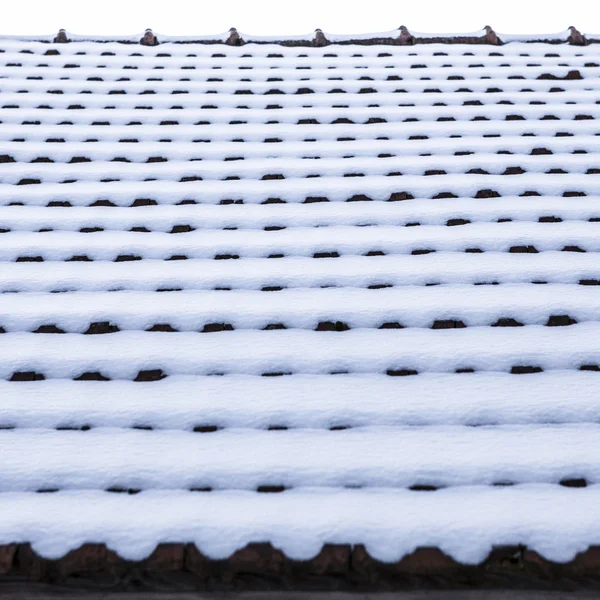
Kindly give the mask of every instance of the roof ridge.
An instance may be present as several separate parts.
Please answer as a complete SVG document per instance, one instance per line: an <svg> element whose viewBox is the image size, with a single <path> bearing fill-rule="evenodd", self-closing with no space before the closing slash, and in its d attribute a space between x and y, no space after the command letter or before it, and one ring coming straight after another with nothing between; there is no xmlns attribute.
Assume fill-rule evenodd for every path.
<svg viewBox="0 0 600 600"><path fill-rule="evenodd" d="M443 34L415 32L402 25L397 29L383 33L342 35L326 33L317 28L312 35L266 36L254 36L243 34L233 27L225 34L192 36L175 36L157 35L150 29L146 29L144 33L131 36L86 36L70 34L63 28L55 35L29 36L0 36L0 40L38 41L48 43L93 42L103 43L112 42L153 46L163 43L176 43L223 44L238 46L250 43L261 44L277 44L283 46L323 47L330 45L410 45L439 43L448 44L497 45L517 42L528 43L566 44L581 46L600 42L600 35L582 33L573 26L562 32L550 34L500 34L487 24L481 31L469 33Z"/></svg>

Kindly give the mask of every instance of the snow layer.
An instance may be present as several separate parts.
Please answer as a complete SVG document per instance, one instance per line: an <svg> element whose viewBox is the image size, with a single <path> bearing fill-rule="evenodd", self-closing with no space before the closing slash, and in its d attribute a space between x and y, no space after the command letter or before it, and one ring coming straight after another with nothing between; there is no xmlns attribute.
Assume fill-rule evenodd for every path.
<svg viewBox="0 0 600 600"><path fill-rule="evenodd" d="M597 48L533 42L527 35L503 46L461 45L284 47L262 37L240 48L161 37L158 48L110 41L100 44L74 35L71 45L0 38L0 453L0 543L30 542L41 555L56 558L86 542L104 542L127 558L143 559L161 542L192 542L213 558L224 558L250 541L269 541L294 558L311 558L326 543L364 544L374 557L391 562L420 546L437 546L464 563L480 562L494 545L526 544L552 560L566 561L600 540L598 505L600 319L599 170L600 145ZM588 488L567 489L559 481L584 479ZM266 485L291 487L280 494L258 493ZM448 487L427 493L405 489L425 485Z"/></svg>
<svg viewBox="0 0 600 600"><path fill-rule="evenodd" d="M597 400L597 374L589 371L556 370L519 377L505 373L485 372L466 374L445 374L425 373L415 377L388 377L384 375L296 375L285 377L263 377L232 375L226 377L174 376L149 384L120 380L102 382L53 379L29 383L0 380L0 427L32 428L79 427L123 427L144 426L159 429L192 429L201 423L223 428L235 427L264 429L271 426L322 428L335 427L457 425L600 423L600 404Z"/></svg>
<svg viewBox="0 0 600 600"><path fill-rule="evenodd" d="M463 87L465 82L484 91L489 85L485 78L488 74L505 88L519 90L523 88L522 80L527 77L537 90L553 87L547 82L559 78L569 89L593 89L598 83L598 75L593 65L588 62L577 65L580 77L566 77L573 65L561 63L547 64L532 63L512 65L508 68L492 64L477 66L471 63L439 67L433 64L427 68L427 75L416 64L384 65L375 59L366 64L374 76L367 79L355 66L338 65L333 69L322 64L315 54L304 74L295 64L279 65L275 72L273 61L257 62L244 72L239 69L241 65L225 60L217 72L206 64L203 70L191 68L197 73L182 73L181 67L196 64L188 59L171 62L170 69L161 68L161 73L142 64L136 69L131 69L131 57L125 67L101 65L86 68L79 65L66 71L64 64L40 67L39 63L31 67L19 61L19 71L14 69L14 63L7 61L9 69L0 69L0 89L15 92L24 81L29 91L41 92L52 88L58 83L71 93L89 89L101 93L125 84L128 93L145 92L150 80L154 92L180 90L182 82L188 92L205 92L213 89L235 93L235 86L241 82L255 94L274 89L293 91L298 82L308 82L314 92L326 92L330 89L339 89L335 75L343 77L344 91L358 91L365 86L365 81L375 81L379 91L394 91L407 84L412 91L429 86L423 81L440 82L449 91ZM451 74L461 75L462 80L448 79ZM400 72L389 78L395 66ZM247 66L249 61L242 61L242 65ZM273 74L282 76L274 79ZM32 75L42 78L31 79Z"/></svg>
<svg viewBox="0 0 600 600"><path fill-rule="evenodd" d="M416 54L414 48L389 47L362 47L359 53L342 46L335 48L279 48L254 46L243 49L231 47L203 47L195 45L192 52L180 53L185 46L171 45L166 52L162 49L125 48L121 45L94 45L80 46L77 53L72 52L75 47L62 46L58 55L47 54L48 45L31 45L28 49L31 53L24 54L20 49L3 44L6 61L0 68L3 74L19 77L20 72L13 67L17 60L25 72L30 67L38 67L37 74L44 76L48 71L76 63L72 71L64 74L75 78L82 72L92 68L101 68L110 70L128 68L130 78L158 66L167 73L178 73L182 77L191 75L181 70L204 70L201 74L205 79L208 74L219 76L213 71L247 67L246 79L269 68L279 71L298 67L311 72L300 74L305 78L325 68L338 72L343 69L354 70L366 67L394 69L403 69L398 75L414 77L407 69L430 68L439 73L438 69L470 69L469 76L483 75L486 67L498 68L496 74L511 75L512 71L529 67L533 69L543 66L559 70L567 66L590 67L589 62L596 54L596 48L574 48L566 46L553 48L561 53L557 56L548 52L548 46L528 44L518 46L519 52L515 53L516 46L496 49L458 46L421 46ZM422 78L427 73L416 71ZM165 74L153 72L154 77ZM98 52L98 48L109 52ZM44 62L40 63L41 54Z"/></svg>
<svg viewBox="0 0 600 600"><path fill-rule="evenodd" d="M0 494L0 510L5 517L0 523L0 542L32 542L33 549L48 558L57 558L87 542L105 543L125 558L139 560L150 554L159 542L191 542L213 559L223 559L252 541L268 541L294 559L310 559L318 553L324 543L343 544L365 544L367 551L376 559L393 562L420 546L438 547L459 561L472 564L482 562L495 545L528 545L550 560L566 563L600 538L600 486L574 490L547 484L527 484L511 487L463 486L427 493L404 490L376 489L350 490L319 488L287 491L281 494L260 494L239 490L198 493L179 491L146 491L133 496L95 491L66 491L53 494L14 492Z"/></svg>
<svg viewBox="0 0 600 600"><path fill-rule="evenodd" d="M140 108L136 114L136 118L148 118L138 113L144 110L159 111L163 109L178 111L195 107L198 117L209 119L215 110L237 108L243 110L239 116L243 117L247 110L271 107L273 117L285 109L308 109L331 108L331 115L342 113L346 110L368 107L386 109L402 107L408 110L412 107L454 107L458 110L467 101L475 101L480 108L473 109L472 118L484 106L513 105L516 112L535 103L547 105L548 115L555 109L566 109L565 105L574 102L586 105L594 104L595 90L564 90L558 93L543 89L520 94L510 91L496 91L492 94L484 90L474 90L459 87L455 92L444 94L442 104L438 93L426 92L416 90L399 92L382 90L377 93L377 106L373 106L373 96L369 94L349 94L343 91L317 92L310 94L278 94L277 104L273 104L272 94L249 94L242 100L235 94L196 93L178 94L176 101L168 94L152 94L152 100L141 99L139 94L111 94L110 100L104 94L82 94L74 92L63 92L52 99L51 110L70 109L73 119L83 110L112 106L111 110ZM48 100L48 94L36 90L23 93L7 91L3 96L4 102L14 110L38 108L43 102ZM572 66L577 67L589 61L590 56L576 60ZM301 59L294 58L290 64L301 67ZM157 65L157 59L151 57L147 62L152 66ZM36 112L36 117L42 118L47 108ZM574 59L563 58L572 64ZM444 112L444 108L430 109ZM368 60L362 68L370 66ZM319 57L319 63L327 60ZM110 117L111 113L104 113L105 117ZM360 59L349 59L354 63ZM7 119L12 114L8 110ZM304 110L307 115L311 110ZM398 68L392 64L391 69Z"/></svg>
<svg viewBox="0 0 600 600"><path fill-rule="evenodd" d="M200 230L177 236L165 233L149 232L141 235L137 232L96 232L92 234L75 232L47 232L41 235L35 232L7 233L0 235L0 260L11 261L23 256L41 256L44 260L57 261L70 259L73 255L85 255L94 260L114 260L121 255L133 254L148 259L167 259L177 254L190 258L210 258L222 255L231 255L239 257L268 257L273 254L287 256L310 256L322 252L336 252L340 255L358 255L376 251L386 254L408 254L419 250L463 252L474 247L484 251L507 252L515 246L532 245L538 252L563 250L566 246L578 246L581 251L597 252L600 248L598 225L594 222L571 222L560 223L506 223L499 227L496 223L467 224L461 227L429 226L402 228L385 226L360 228L344 226L296 228L277 231L237 230Z"/></svg>
<svg viewBox="0 0 600 600"><path fill-rule="evenodd" d="M502 175L456 174L426 177L413 175L398 177L381 176L300 178L283 180L219 181L150 181L136 182L128 181L106 182L101 186L93 182L75 182L68 185L49 183L43 186L37 185L17 186L0 183L0 206L18 202L28 205L43 206L51 202L69 202L76 206L84 206L107 199L118 206L130 206L138 199L151 199L160 204L177 204L183 201L217 204L232 199L250 203L262 203L274 197L287 202L304 202L310 198L325 198L333 202L344 202L355 196L366 195L367 199L386 201L393 198L392 194L402 192L418 198L431 198L441 193L449 193L458 196L474 197L482 190L490 189L501 195L520 195L532 191L537 194L554 196L572 193L576 195L598 195L600 191L600 174L546 174L543 178L537 173L509 176Z"/></svg>
<svg viewBox="0 0 600 600"><path fill-rule="evenodd" d="M49 145L44 141L24 141L7 144L11 156L22 163L31 162L49 152L55 162L70 162L73 157L89 158L95 162L112 160L117 157L134 162L148 162L152 156L169 160L191 160L199 168L198 161L215 159L234 159L243 173L243 164L239 161L251 158L269 159L292 158L311 161L332 158L377 157L386 162L385 155L410 157L414 160L416 155L449 155L459 152L481 156L487 153L518 153L520 157L540 148L552 153L560 154L597 152L600 147L600 138L592 133L580 133L576 136L555 136L550 131L547 135L525 136L516 134L488 137L465 137L418 139L346 139L342 144L336 140L320 140L318 146L311 142L302 143L282 140L275 145L259 141L229 142L212 140L208 143L191 142L178 140L177 144L147 140L142 144L130 143L71 141ZM19 168L30 169L31 165L21 164ZM127 163L122 163L123 172L127 172ZM320 163L311 162L314 170ZM95 98L92 94L83 98ZM190 108L198 109L193 104ZM154 166L161 164L154 161Z"/></svg>
<svg viewBox="0 0 600 600"><path fill-rule="evenodd" d="M366 127L362 123L308 124L298 127L294 124L273 123L266 126L262 123L239 124L234 126L219 124L183 128L175 124L155 125L116 125L112 126L74 125L67 127L60 125L41 125L25 129L20 125L7 124L0 127L0 141L8 142L20 135L26 135L27 141L44 141L49 138L57 138L72 142L81 142L91 137L100 141L126 143L121 140L137 140L141 142L151 142L166 138L170 141L204 143L241 140L261 143L267 139L281 139L288 142L333 141L346 137L363 140L371 140L383 136L393 139L407 140L412 136L425 136L444 139L452 136L471 137L486 135L554 135L558 132L574 135L578 134L595 135L600 128L593 120L567 120L559 124L552 120L533 120L529 121L513 120L483 120L410 123L395 122L391 123L374 123ZM573 88L575 84L585 85L580 81L568 81ZM552 87L547 83L542 81L543 87ZM4 93L3 87L0 79L0 92Z"/></svg>
<svg viewBox="0 0 600 600"><path fill-rule="evenodd" d="M573 197L567 203L561 196L527 197L505 196L501 198L489 198L483 203L478 199L469 198L451 199L423 199L393 203L374 202L370 203L361 202L338 204L322 202L308 205L295 203L262 205L246 204L228 206L226 210L218 206L203 204L177 206L175 211L169 205L125 207L109 210L105 207L38 207L5 206L0 213L0 226L11 231L37 231L42 228L60 231L78 231L82 228L101 228L108 231L127 231L134 227L144 227L152 232L171 232L174 226L185 224L191 228L204 230L232 228L245 229L261 229L267 227L320 227L340 225L359 226L404 226L417 222L423 225L446 225L450 220L459 218L473 222L493 222L502 219L516 221L535 221L551 215L564 221L584 221L600 217L600 207L595 196ZM32 170L26 173L32 176L41 172ZM10 176L10 169L5 169L6 177ZM555 160L564 160L569 157L562 156ZM54 172L48 169L43 176Z"/></svg>
<svg viewBox="0 0 600 600"><path fill-rule="evenodd" d="M478 91L485 91L489 86L487 75L493 76L495 81L506 90L520 91L523 85L515 80L531 75L534 92L549 92L554 86L544 76L550 71L569 91L596 90L598 86L596 67L578 66L579 78L575 79L566 77L573 68L570 64L561 66L513 67L508 74L506 69L489 66L485 73L474 74L474 69L455 67L453 72L462 75L461 84L448 79L448 69L428 68L431 78L424 82L418 70L406 69L401 83L388 80L389 70L372 65L369 69L379 91L386 93L418 92L427 89L429 85L440 85L442 90L450 92L468 85ZM0 68L0 89L8 93L17 93L24 83L33 93L50 92L58 85L69 93L83 93L88 90L99 93L109 93L120 88L124 79L128 80L127 93L139 94L145 92L150 80L157 93L172 93L180 89L182 79L180 71L163 71L160 78L152 77L157 74L154 69L139 69L133 78L122 77L130 74L128 69L102 69L102 80L95 79L91 82L90 77L97 73L96 68L72 70L70 76L65 76L64 68L45 68L43 80L32 79L32 75L38 73L40 69L22 67L18 75L7 79ZM361 71L355 68L348 69L338 68L333 72L329 69L312 66L309 79L297 68L280 68L276 73L279 77L274 84L272 68L253 69L250 78L244 70L225 68L218 70L219 79L199 76L185 86L190 93L199 94L222 93L234 93L240 85L248 88L252 93L263 94L275 89L288 93L295 93L298 86L309 85L313 93L327 93L336 88L334 74L344 78L345 92L358 92L365 87ZM530 111L535 115L536 109Z"/></svg>
<svg viewBox="0 0 600 600"><path fill-rule="evenodd" d="M91 323L108 321L122 330L145 330L158 323L167 323L179 331L198 331L209 323L227 323L238 329L262 329L273 323L282 324L288 328L314 329L323 321L341 321L352 328L375 328L394 321L407 328L430 327L437 320L461 320L465 326L489 326L504 318L511 318L523 324L544 325L554 315L568 315L577 322L595 321L600 311L600 295L594 287L553 284L533 286L529 284L505 284L498 291L491 286L476 286L467 295L462 284L430 287L410 286L382 289L290 289L274 294L245 290L219 291L185 291L179 294L157 294L153 292L130 292L53 294L49 296L43 293L0 295L0 324L7 332L32 331L45 324L53 324L66 332L83 333Z"/></svg>
<svg viewBox="0 0 600 600"><path fill-rule="evenodd" d="M168 375L246 374L351 372L358 373L382 373L388 370L415 370L421 372L449 372L466 368L487 371L507 371L516 366L535 366L544 370L561 369L577 369L585 365L600 365L600 322L592 322L562 327L548 327L537 325L522 327L475 327L453 330L433 330L414 328L391 330L357 329L340 333L296 330L270 331L243 330L204 334L188 332L175 333L126 331L102 335L7 333L2 335L0 350L0 377L9 378L15 372L36 371L53 378L74 378L85 372L99 371L109 378L134 379L140 370L162 369Z"/></svg>
<svg viewBox="0 0 600 600"><path fill-rule="evenodd" d="M64 59L58 59L41 70L38 59L26 56L17 72L13 67L0 67L0 80L10 76L11 81L28 80L42 73L44 81L81 82L94 87L98 81L104 82L129 81L128 90L136 90L135 83L146 81L184 81L182 70L198 70L204 68L190 83L189 89L194 90L197 83L226 83L243 82L253 84L261 82L273 83L273 64L257 64L250 69L240 70L238 66L229 62L215 74L208 64L197 61L187 60L172 62L156 77L156 63L140 64L132 74L130 65L104 64L100 79L88 79L98 75L98 65L78 65L76 69L64 71ZM508 79L516 79L527 75L536 80L549 72L563 79L573 65L547 61L533 65L520 60L507 67L497 64L487 64L485 72L472 66L466 61L453 65L453 74L459 74L467 81L481 79L491 76L500 83ZM347 66L338 62L334 68L312 60L308 69L299 69L293 64L279 64L276 73L284 81L276 80L284 87L289 83L309 80L311 84L333 81L332 76L342 77L345 84L364 80L364 74L353 64ZM411 68L410 59L390 65L369 63L369 75L372 80L385 80L390 73L387 69L396 68L402 69L402 76L395 79L404 81L423 80L423 73L418 69ZM439 66L435 64L428 65L427 74L431 81L446 80L449 73L447 65ZM581 60L575 61L582 77L592 79L597 76L593 66ZM32 88L37 89L40 84L32 83Z"/></svg>
<svg viewBox="0 0 600 600"><path fill-rule="evenodd" d="M293 487L403 487L425 485L440 487L479 484L541 482L557 483L563 479L582 478L591 483L600 483L600 424L578 424L574 425L439 426L420 428L396 426L358 427L340 431L314 430L305 428L280 431L260 431L235 428L209 433L173 431L139 431L97 428L90 431L18 430L1 432L0 492L45 489L187 489L191 488L256 489L262 485ZM548 447L558 446L561 450L548 462Z"/></svg>
<svg viewBox="0 0 600 600"><path fill-rule="evenodd" d="M166 181L179 182L182 177L196 177L200 180L220 180L234 175L248 183L267 174L277 174L286 179L355 176L365 177L365 173L378 176L422 175L433 168L442 169L448 174L462 174L473 169L482 169L493 175L503 175L506 170L516 165L514 155L481 154L466 156L438 156L434 157L406 156L385 159L370 157L340 159L336 158L322 158L316 163L310 160L294 158L271 158L268 164L269 173L263 159L245 159L242 163L205 160L196 162L172 161L155 164L123 164L98 161L65 165L59 171L54 164L42 163L29 164L11 163L4 166L2 171L4 183L14 184L25 178L39 178L45 183L61 183L67 177L79 182L99 182L108 177L121 181L143 181L152 175ZM585 174L597 164L594 154L560 155L551 154L519 157L518 166L529 173L546 173L549 169L568 168L570 173ZM403 178L395 182L405 182Z"/></svg>
<svg viewBox="0 0 600 600"><path fill-rule="evenodd" d="M92 262L3 263L0 290L10 292L150 290L189 290L227 288L260 290L264 287L359 287L393 285L527 283L540 282L577 284L581 281L600 281L600 258L597 252L578 253L554 251L520 254L492 251L481 253L438 252L422 255L403 254L383 256L341 256L332 260L315 259L307 257L286 257L275 260L266 258L246 258L235 260L196 259L173 261L147 259L139 261L119 262L96 261Z"/></svg>

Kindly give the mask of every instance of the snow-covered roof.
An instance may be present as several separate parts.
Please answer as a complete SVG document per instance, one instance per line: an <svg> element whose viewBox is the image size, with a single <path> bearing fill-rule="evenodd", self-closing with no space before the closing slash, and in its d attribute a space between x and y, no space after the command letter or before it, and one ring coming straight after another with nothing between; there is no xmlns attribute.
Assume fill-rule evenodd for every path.
<svg viewBox="0 0 600 600"><path fill-rule="evenodd" d="M420 547L436 547L461 563L481 563L495 546L525 545L548 560L566 562L600 541L600 224L600 54L592 38L572 29L545 42L498 35L487 29L459 39L484 38L480 43L458 43L405 31L402 43L359 44L356 37L325 36L328 45L295 46L264 38L233 46L226 35L199 41L157 37L158 45L76 38L0 38L0 546L27 543L42 557L58 558L86 543L103 543L126 559L141 560L162 543L194 544L209 559L223 559L253 542L269 542L292 559L311 559L327 544L364 546L374 559L393 562Z"/></svg>

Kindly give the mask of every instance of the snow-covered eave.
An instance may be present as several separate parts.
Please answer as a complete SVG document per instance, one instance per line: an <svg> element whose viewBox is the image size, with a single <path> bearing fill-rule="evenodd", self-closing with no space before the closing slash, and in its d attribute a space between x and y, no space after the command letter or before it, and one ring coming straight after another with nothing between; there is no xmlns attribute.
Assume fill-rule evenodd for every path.
<svg viewBox="0 0 600 600"><path fill-rule="evenodd" d="M253 43L258 44L277 44L285 46L318 46L355 44L360 45L378 45L451 44L479 44L500 45L508 43L534 43L584 45L591 43L600 43L600 34L584 34L572 26L564 31L556 33L522 34L508 34L498 33L488 26L478 31L465 33L426 33L413 31L402 26L397 29L385 32L354 34L330 34L317 29L312 33L304 35L280 36L259 36L243 34L232 27L228 32L215 35L173 36L157 34L148 28L144 33L121 36L90 36L73 34L61 29L58 34L42 35L1 35L0 41L36 41L46 43L91 42L105 43L114 42L129 44L156 45L165 43L184 44L188 43L242 45Z"/></svg>

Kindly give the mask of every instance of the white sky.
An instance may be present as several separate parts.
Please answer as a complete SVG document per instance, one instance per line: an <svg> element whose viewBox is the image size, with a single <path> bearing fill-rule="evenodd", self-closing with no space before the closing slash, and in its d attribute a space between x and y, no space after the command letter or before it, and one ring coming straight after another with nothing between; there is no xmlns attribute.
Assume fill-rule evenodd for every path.
<svg viewBox="0 0 600 600"><path fill-rule="evenodd" d="M72 33L84 35L133 35L149 27L156 32L168 35L219 34L234 26L242 33L261 35L307 34L318 27L329 33L366 33L392 30L403 24L414 31L434 33L455 33L477 31L488 23L499 33L551 33L563 31L573 24L584 33L600 34L600 0L394 0L278 0L42 0L0 0L3 9L0 21L0 34L50 34L63 27Z"/></svg>

